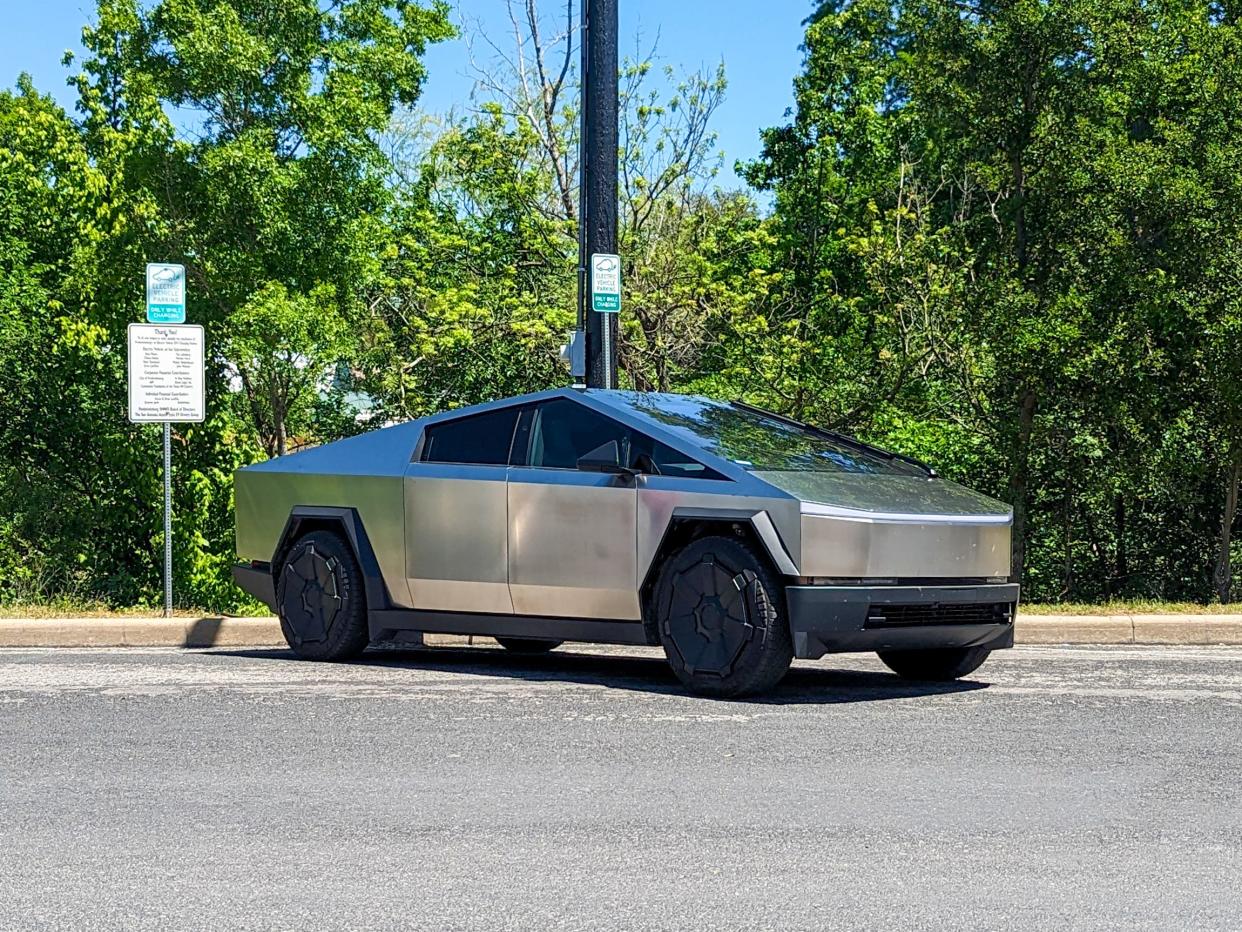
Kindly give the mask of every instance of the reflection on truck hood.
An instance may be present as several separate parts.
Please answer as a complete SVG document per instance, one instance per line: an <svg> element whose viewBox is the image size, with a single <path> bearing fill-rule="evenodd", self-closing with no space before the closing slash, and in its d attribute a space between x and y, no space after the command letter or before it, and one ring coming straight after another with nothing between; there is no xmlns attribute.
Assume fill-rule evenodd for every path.
<svg viewBox="0 0 1242 932"><path fill-rule="evenodd" d="M929 515L991 518L1012 517L1009 505L947 480L903 475L874 475L828 472L756 471L752 475L804 501L885 516Z"/></svg>

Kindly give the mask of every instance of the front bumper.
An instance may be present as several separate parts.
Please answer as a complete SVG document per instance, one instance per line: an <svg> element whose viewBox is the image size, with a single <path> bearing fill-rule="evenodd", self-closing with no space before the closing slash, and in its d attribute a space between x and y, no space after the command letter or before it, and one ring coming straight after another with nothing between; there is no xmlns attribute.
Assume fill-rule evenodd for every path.
<svg viewBox="0 0 1242 932"><path fill-rule="evenodd" d="M785 592L796 657L815 660L827 653L919 649L985 647L996 649L1014 646L1014 620L1019 594L1018 584L987 584L975 585L893 586L789 586Z"/></svg>

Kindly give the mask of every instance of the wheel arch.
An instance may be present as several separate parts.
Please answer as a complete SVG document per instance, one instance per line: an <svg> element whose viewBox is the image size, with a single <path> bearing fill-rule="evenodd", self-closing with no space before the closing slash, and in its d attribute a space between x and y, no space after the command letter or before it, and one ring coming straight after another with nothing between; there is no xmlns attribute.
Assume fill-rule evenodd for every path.
<svg viewBox="0 0 1242 932"><path fill-rule="evenodd" d="M673 513L650 562L646 568L639 594L644 626L649 644L658 645L651 602L662 565L673 553L699 538L711 535L736 536L745 541L768 562L769 566L778 577L796 577L797 570L766 511L700 513L688 510Z"/></svg>
<svg viewBox="0 0 1242 932"><path fill-rule="evenodd" d="M363 576L367 611L387 610L393 605L377 559L361 518L355 508L319 506L297 506L292 509L280 536L270 564L274 582L286 557L297 541L308 533L320 530L332 531L341 535L351 549Z"/></svg>

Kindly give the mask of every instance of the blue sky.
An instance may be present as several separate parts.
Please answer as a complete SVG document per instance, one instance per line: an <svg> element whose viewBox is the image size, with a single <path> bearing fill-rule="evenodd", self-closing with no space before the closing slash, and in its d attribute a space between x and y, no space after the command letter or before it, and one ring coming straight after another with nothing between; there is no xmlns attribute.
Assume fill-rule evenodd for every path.
<svg viewBox="0 0 1242 932"><path fill-rule="evenodd" d="M712 66L724 59L730 85L727 99L717 114L716 127L726 166L720 182L731 185L734 160L753 158L759 151L758 129L779 123L792 100L792 79L800 67L802 23L812 6L812 0L620 0L622 55L634 47L634 37L640 33L647 44L658 34L661 61L682 68ZM38 89L52 93L68 107L74 99L64 83L67 72L59 64L65 49L79 50L80 27L94 16L91 0L0 0L0 85L11 86L21 71L31 72ZM427 56L429 78L421 106L439 113L467 103L472 82L465 43L459 39L433 48ZM482 20L502 36L506 22L502 0L458 0L454 17ZM560 3L546 0L541 5L554 10Z"/></svg>

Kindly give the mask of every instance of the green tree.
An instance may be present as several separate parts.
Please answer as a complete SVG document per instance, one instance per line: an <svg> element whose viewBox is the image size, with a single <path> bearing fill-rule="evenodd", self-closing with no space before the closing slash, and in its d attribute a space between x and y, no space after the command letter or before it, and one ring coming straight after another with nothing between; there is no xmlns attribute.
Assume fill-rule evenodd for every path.
<svg viewBox="0 0 1242 932"><path fill-rule="evenodd" d="M0 450L0 506L5 514L0 592L6 598L45 598L61 592L111 590L123 599L137 598L152 561L146 543L156 527L140 507L149 492L154 503L154 449L124 417L123 360L107 330L93 319L95 273L101 241L109 224L106 175L91 161L77 128L50 98L39 95L24 76L16 93L0 92Z"/></svg>
<svg viewBox="0 0 1242 932"><path fill-rule="evenodd" d="M1173 425L1197 425L1209 406L1225 424L1218 378L1205 378L1201 392L1183 378L1211 355L1204 344L1232 299L1230 246L1238 234L1228 195L1236 184L1216 167L1236 155L1236 34L1226 5L1119 1L890 4L855 0L821 4L807 25L805 70L795 84L797 108L791 124L765 132L765 156L747 169L752 182L774 194L778 284L751 332L767 347L748 387L778 406L877 436L899 436L918 446L958 449L974 481L1008 497L1015 510L1014 573L1026 570L1029 592L1046 597L1094 586L1204 592L1207 572L1136 573L1127 546L1140 539L1149 566L1168 560L1206 565L1203 529L1169 520L1185 507L1179 496L1204 492L1194 463L1183 464L1177 493L1151 485L1156 465L1188 438ZM1157 533L1137 536L1150 521Z"/></svg>
<svg viewBox="0 0 1242 932"><path fill-rule="evenodd" d="M557 353L576 319L578 130L575 4L558 4L554 17L543 17L537 2L507 3L514 41L503 50L477 27L475 40L495 54L475 62L477 114L455 119L392 174L401 180L403 242L388 269L401 294L372 302L378 331L392 344L370 367L372 393L395 402L399 412L417 411L412 402L435 406L481 400L514 391L542 388L567 378ZM641 387L668 387L687 383L719 328L714 325L731 299L713 279L714 269L693 251L715 239L717 225L737 221L754 209L733 198L715 199L705 192L720 162L710 124L725 92L723 68L684 73L654 67L654 50L624 64L621 75L620 230L628 312L618 356L624 382ZM412 146L398 142L393 148L407 155Z"/></svg>
<svg viewBox="0 0 1242 932"><path fill-rule="evenodd" d="M118 66L150 86L161 103L202 117L192 142L176 143L144 181L160 196L163 215L178 218L164 252L185 259L201 320L217 326L223 342L253 350L252 338L281 306L285 322L302 310L323 313L323 328L298 328L282 347L286 354L332 364L350 357L342 342L351 330L331 322L362 319L368 287L381 275L381 258L389 244L387 164L376 139L398 107L416 102L426 73L420 59L428 44L451 36L444 3L423 4L407 0L346 0L325 7L315 1L239 3L216 0L165 0L142 17L135 54ZM248 418L268 451L279 451L292 430L287 418L299 408L268 384L266 391L247 386L239 413ZM246 387L247 361L232 359ZM320 359L329 347L341 358ZM287 342L294 337L308 340L306 347Z"/></svg>
<svg viewBox="0 0 1242 932"><path fill-rule="evenodd" d="M6 391L0 440L12 452L0 474L8 518L0 532L27 567L46 564L42 587L129 602L158 593L159 499L157 433L125 421L124 328L142 316L142 264L150 259L184 261L189 273L190 320L207 325L209 420L174 431L174 511L179 595L193 604L224 608L240 604L227 572L232 558L231 472L261 454L281 452L290 438L321 440L355 427L343 400L351 387L359 320L391 243L386 161L375 139L397 107L414 104L425 76L421 56L427 44L451 35L444 4L372 0L262 2L101 0L94 24L84 30L85 57L74 77L80 117L74 122L28 86L0 98L0 201L5 219L0 248L0 353L15 363L13 392Z"/></svg>
<svg viewBox="0 0 1242 932"><path fill-rule="evenodd" d="M308 295L290 294L285 285L275 281L260 288L241 309L228 333L224 354L241 387L265 453L270 457L286 454L290 437L315 437L316 402L336 378L338 367L348 362L347 324L337 311L331 286L321 286Z"/></svg>

